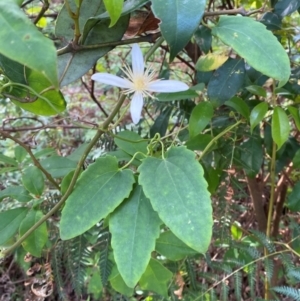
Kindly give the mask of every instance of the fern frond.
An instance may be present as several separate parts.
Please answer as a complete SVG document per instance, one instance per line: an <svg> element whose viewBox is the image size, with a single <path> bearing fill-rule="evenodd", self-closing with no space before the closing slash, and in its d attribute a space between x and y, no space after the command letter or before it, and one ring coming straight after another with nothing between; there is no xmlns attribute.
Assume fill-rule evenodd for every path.
<svg viewBox="0 0 300 301"><path fill-rule="evenodd" d="M289 270L287 274L288 277L294 278L300 282L300 270L292 269L294 270Z"/></svg>
<svg viewBox="0 0 300 301"><path fill-rule="evenodd" d="M106 235L102 234L101 237L103 244L101 244L102 247L100 251L100 258L99 263L98 265L100 269L100 274L103 287L104 286L107 284L108 278L112 270L113 264L113 263L109 258L109 241L110 233L109 235L108 231Z"/></svg>
<svg viewBox="0 0 300 301"><path fill-rule="evenodd" d="M247 278L248 276L248 281L250 289L250 296L254 301L255 297L255 291L256 275L255 277L256 269L256 265L252 264L253 265L249 265L247 271L248 269Z"/></svg>
<svg viewBox="0 0 300 301"><path fill-rule="evenodd" d="M196 277L195 269L193 265L191 260L188 257L187 260L185 262L186 270L189 278L190 284L193 290L197 290Z"/></svg>
<svg viewBox="0 0 300 301"><path fill-rule="evenodd" d="M277 251L276 250L275 246L271 240L267 237L265 233L255 230L251 230L250 232L255 235L265 248L267 249L269 253L273 253Z"/></svg>
<svg viewBox="0 0 300 301"><path fill-rule="evenodd" d="M229 288L228 285L224 282L226 281L222 281L221 288L221 300L223 301L227 301L228 299Z"/></svg>
<svg viewBox="0 0 300 301"><path fill-rule="evenodd" d="M64 254L64 243L63 241L59 241L56 245L51 254L51 266L53 273L55 283L55 287L60 299L63 300L67 300L67 296L65 291L64 289L65 285L64 272L63 260Z"/></svg>
<svg viewBox="0 0 300 301"><path fill-rule="evenodd" d="M264 261L265 270L268 281L271 281L272 275L273 277L274 268L274 264L273 260L269 259L270 258L265 258Z"/></svg>
<svg viewBox="0 0 300 301"><path fill-rule="evenodd" d="M241 296L242 286L242 276L241 272L238 272L234 273L234 288L235 292L236 300L242 300Z"/></svg>
<svg viewBox="0 0 300 301"><path fill-rule="evenodd" d="M70 277L69 279L75 292L76 296L80 296L83 288L86 275L86 266L89 262L89 257L91 252L87 248L88 243L82 234L81 235L73 239L68 242L68 248L66 248L66 260L67 264L66 266L67 272Z"/></svg>
<svg viewBox="0 0 300 301"><path fill-rule="evenodd" d="M247 249L247 253L251 256L253 260L258 259L261 257L262 257L260 252L259 252L257 248L252 247L248 247Z"/></svg>
<svg viewBox="0 0 300 301"><path fill-rule="evenodd" d="M281 286L279 287L273 287L272 290L283 295L293 298L294 301L300 301L300 290L285 286Z"/></svg>

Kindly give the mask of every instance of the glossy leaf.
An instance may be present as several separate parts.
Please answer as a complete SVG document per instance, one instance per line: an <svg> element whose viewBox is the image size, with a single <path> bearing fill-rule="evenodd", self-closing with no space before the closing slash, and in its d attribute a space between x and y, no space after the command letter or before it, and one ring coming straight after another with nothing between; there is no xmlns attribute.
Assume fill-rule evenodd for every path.
<svg viewBox="0 0 300 301"><path fill-rule="evenodd" d="M81 175L72 193L67 200L64 209L63 207L60 228L60 234L62 239L69 239L82 234L114 210L125 198L129 196L134 180L133 174L131 170L119 170L116 158L110 156L98 158L95 163L91 164Z"/></svg>
<svg viewBox="0 0 300 301"><path fill-rule="evenodd" d="M282 0L277 2L274 8L274 13L281 17L282 18L293 13L294 12L300 7L300 1L298 0Z"/></svg>
<svg viewBox="0 0 300 301"><path fill-rule="evenodd" d="M189 120L189 131L190 139L194 137L198 134L208 125L211 120L213 116L213 107L211 103L209 102L200 102L193 110L191 116Z"/></svg>
<svg viewBox="0 0 300 301"><path fill-rule="evenodd" d="M8 240L13 237L18 230L19 227L21 223L25 217L28 210L27 208L21 207L23 208L18 208L5 211L0 213L0 245L2 245Z"/></svg>
<svg viewBox="0 0 300 301"><path fill-rule="evenodd" d="M201 51L202 51L207 54L210 51L212 42L212 38L211 29L205 26L201 25L200 26L195 32L194 35L195 40Z"/></svg>
<svg viewBox="0 0 300 301"><path fill-rule="evenodd" d="M140 285L142 289L147 290L153 291L167 298L168 298L168 284L171 279L173 275L169 270L164 267L161 263L154 259L151 259L147 268L145 272L139 282Z"/></svg>
<svg viewBox="0 0 300 301"><path fill-rule="evenodd" d="M150 129L150 136L152 139L155 135L155 134L159 133L161 137L165 136L166 133L168 128L169 122L170 117L172 112L172 107L167 107L163 110L162 110L160 114L158 115Z"/></svg>
<svg viewBox="0 0 300 301"><path fill-rule="evenodd" d="M249 119L250 111L249 107L243 99L239 97L232 97L231 99L225 102L225 106L226 105L233 108L240 114L244 117L244 118Z"/></svg>
<svg viewBox="0 0 300 301"><path fill-rule="evenodd" d="M250 177L254 177L257 175L261 168L263 163L263 153L262 142L260 138L254 136L250 136L249 139L240 146L241 150L241 157L240 159L241 161L246 174Z"/></svg>
<svg viewBox="0 0 300 301"><path fill-rule="evenodd" d="M141 136L134 132L125 130L125 131L120 132L115 136L114 140L117 146L121 149L127 153L132 156L138 152L146 154L147 152L147 148L148 142L141 137ZM138 155L134 158L138 158L139 159L144 157L142 155Z"/></svg>
<svg viewBox="0 0 300 301"><path fill-rule="evenodd" d="M152 9L156 17L161 20L160 27L163 36L167 42L170 47L170 62L174 59L178 52L180 52L190 40L194 32L198 27L204 12L205 8L206 0L184 0L186 1L178 0L152 0Z"/></svg>
<svg viewBox="0 0 300 301"><path fill-rule="evenodd" d="M161 93L156 96L158 100L158 101L165 102L178 100L189 99L193 98L198 97L198 94L193 90L188 90L184 91L171 93Z"/></svg>
<svg viewBox="0 0 300 301"><path fill-rule="evenodd" d="M50 157L40 161L41 165L50 173L52 177L56 178L63 177L68 174L76 168L77 164L76 162L69 159L65 157L57 156L52 156Z"/></svg>
<svg viewBox="0 0 300 301"><path fill-rule="evenodd" d="M64 111L66 107L66 103L64 99L63 94L59 91L52 89L48 89L51 85L47 78L46 78L40 73L36 71L32 70L27 70L27 78L26 76L27 85L31 87L35 92L35 93L30 92L29 90L23 89L21 93L19 88L17 86L17 90L13 89L9 96L14 103L15 104L25 110L34 113L34 114L47 116L56 115L59 113ZM18 98L22 98L22 101L18 101ZM26 100L28 97L30 100ZM34 94L37 93L38 95Z"/></svg>
<svg viewBox="0 0 300 301"><path fill-rule="evenodd" d="M228 59L225 64L215 71L213 75L208 84L207 90L208 96L210 100L213 104L217 106L222 105L226 101L233 97L239 90L243 86L244 82L245 75L244 62L242 59Z"/></svg>
<svg viewBox="0 0 300 301"><path fill-rule="evenodd" d="M279 81L279 86L283 86L288 81L291 72L289 59L287 53L274 35L266 29L264 25L248 17L225 16L221 16L217 25L212 29L212 34L219 38L224 43L230 46L242 57L246 60L249 65L266 75Z"/></svg>
<svg viewBox="0 0 300 301"><path fill-rule="evenodd" d="M198 253L194 250L190 248L179 239L170 231L165 231L167 232L163 232L157 240L155 250L159 253L167 258L167 259L175 261L181 260L187 256L191 256L196 254Z"/></svg>
<svg viewBox="0 0 300 301"><path fill-rule="evenodd" d="M251 93L255 95L260 96L265 98L267 95L266 91L263 87L255 85L251 85L244 88L249 91Z"/></svg>
<svg viewBox="0 0 300 301"><path fill-rule="evenodd" d="M214 53L208 53L210 54L200 56L195 66L196 70L204 72L211 71L212 71L219 68L221 66L227 61L229 57L226 55Z"/></svg>
<svg viewBox="0 0 300 301"><path fill-rule="evenodd" d="M22 181L24 186L28 191L36 196L40 196L43 193L44 189L44 176L42 172L35 166L30 166L25 169L23 174L22 177Z"/></svg>
<svg viewBox="0 0 300 301"><path fill-rule="evenodd" d="M46 243L48 239L48 233L47 229L46 222L45 222L35 230L23 241L22 245L25 250L31 254L36 257L41 257L41 254L42 250ZM20 226L19 232L21 236L27 232L30 228L42 218L44 217L43 213L41 211L31 210L22 222Z"/></svg>
<svg viewBox="0 0 300 301"><path fill-rule="evenodd" d="M250 114L250 120L251 132L253 132L253 129L262 121L266 114L268 110L268 104L265 102L261 102L253 108Z"/></svg>
<svg viewBox="0 0 300 301"><path fill-rule="evenodd" d="M207 134L199 134L194 137L190 139L186 142L186 147L191 150L199 150L201 151L205 149L208 144L209 144L212 139L211 135Z"/></svg>
<svg viewBox="0 0 300 301"><path fill-rule="evenodd" d="M177 147L166 151L164 159L149 157L144 160L138 170L140 172L139 183L143 188L145 194L150 200L153 207L158 213L161 219L171 230L175 235L190 247L201 253L205 253L210 242L212 231L212 212L210 196L207 188L207 184L203 176L203 170L200 164L195 160L195 156L193 152L188 150L184 147Z"/></svg>
<svg viewBox="0 0 300 301"><path fill-rule="evenodd" d="M0 40L6 42L0 44L0 52L7 57L40 73L49 80L51 84L58 88L57 68L56 50L52 41L44 36L32 23L17 5L11 1L0 1L0 26L1 30L0 35Z"/></svg>
<svg viewBox="0 0 300 301"><path fill-rule="evenodd" d="M298 181L294 186L292 191L288 196L286 206L293 212L299 212L300 210L300 182Z"/></svg>
<svg viewBox="0 0 300 301"><path fill-rule="evenodd" d="M129 20L129 15L121 17L113 27L109 28L110 21L108 19L100 22L96 21L91 27L87 29L85 34L84 28L89 18L104 12L105 8L102 1L83 1L82 4L80 14L80 30L82 33L81 43L85 45L91 45L120 40L126 30ZM92 49L69 53L59 54L58 59L58 71L61 86L64 86L74 81L84 75L96 62L100 58L110 51L114 47L101 47L103 48ZM64 6L57 18L55 30L56 36L63 41L59 47L65 47L73 38L74 31L73 26L74 22L69 15L65 6ZM75 4L70 3L71 8L75 11Z"/></svg>
<svg viewBox="0 0 300 301"><path fill-rule="evenodd" d="M112 27L117 22L121 15L124 0L103 0L104 3L107 11L111 19L110 27Z"/></svg>
<svg viewBox="0 0 300 301"><path fill-rule="evenodd" d="M275 107L274 110L272 118L272 137L278 147L278 149L280 149L282 145L286 142L289 136L291 129L289 122L289 120L284 110L280 107Z"/></svg>
<svg viewBox="0 0 300 301"><path fill-rule="evenodd" d="M118 269L127 286L134 288L144 272L150 260L151 254L155 247L155 241L159 235L161 222L157 214L153 209L149 201L144 194L141 186L136 185L129 198L120 205L111 215L109 221L109 228L112 235L111 245L114 251L114 257L118 267Z"/></svg>
<svg viewBox="0 0 300 301"><path fill-rule="evenodd" d="M288 110L292 116L295 122L295 124L298 130L300 130L300 116L299 109L293 106L288 106Z"/></svg>
<svg viewBox="0 0 300 301"><path fill-rule="evenodd" d="M84 26L82 39L84 42L89 33L92 28L101 20L105 20L109 18L109 15L107 11L105 12L95 16L88 19ZM136 10L144 5L149 1L147 0L127 0L123 5L122 11L121 12L121 16L127 15Z"/></svg>
<svg viewBox="0 0 300 301"><path fill-rule="evenodd" d="M296 168L300 168L300 149L299 149L294 156L292 161L293 163L293 167Z"/></svg>
<svg viewBox="0 0 300 301"><path fill-rule="evenodd" d="M265 25L268 30L281 30L282 26L282 19L276 14L272 12L268 12L264 14L260 20L261 23Z"/></svg>
<svg viewBox="0 0 300 301"><path fill-rule="evenodd" d="M0 201L4 199L3 198L9 197L16 200L20 202L27 202L31 200L33 198L29 195L28 191L21 186L10 186L2 190L0 190Z"/></svg>

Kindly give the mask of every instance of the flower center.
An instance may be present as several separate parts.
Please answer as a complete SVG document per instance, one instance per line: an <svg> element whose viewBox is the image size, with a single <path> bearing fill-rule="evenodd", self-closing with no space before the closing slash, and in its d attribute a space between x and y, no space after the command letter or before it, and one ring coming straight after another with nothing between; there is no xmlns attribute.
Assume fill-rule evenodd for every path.
<svg viewBox="0 0 300 301"><path fill-rule="evenodd" d="M137 76L139 77L134 77L133 80L133 84L136 91L142 91L146 90L146 84L144 76Z"/></svg>

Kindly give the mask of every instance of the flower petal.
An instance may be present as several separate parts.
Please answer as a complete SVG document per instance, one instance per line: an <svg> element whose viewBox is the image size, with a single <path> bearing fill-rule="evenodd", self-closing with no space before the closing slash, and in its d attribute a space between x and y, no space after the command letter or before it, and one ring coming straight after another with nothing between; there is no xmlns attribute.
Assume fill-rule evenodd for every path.
<svg viewBox="0 0 300 301"><path fill-rule="evenodd" d="M141 114L143 106L143 97L142 93L138 92L135 92L131 101L131 104L130 109L132 121L136 124L138 123L141 117Z"/></svg>
<svg viewBox="0 0 300 301"><path fill-rule="evenodd" d="M144 74L144 68L145 68L143 56L142 52L138 44L133 44L132 49L131 56L132 54L132 69L133 73L135 76Z"/></svg>
<svg viewBox="0 0 300 301"><path fill-rule="evenodd" d="M153 92L177 92L184 91L189 89L188 85L182 82L175 80L162 80L158 81L155 81L148 84L147 89L148 91Z"/></svg>
<svg viewBox="0 0 300 301"><path fill-rule="evenodd" d="M91 79L98 82L109 85L115 86L117 87L131 89L133 85L132 84L131 82L126 79L124 79L115 75L110 74L106 73L96 73L92 75Z"/></svg>

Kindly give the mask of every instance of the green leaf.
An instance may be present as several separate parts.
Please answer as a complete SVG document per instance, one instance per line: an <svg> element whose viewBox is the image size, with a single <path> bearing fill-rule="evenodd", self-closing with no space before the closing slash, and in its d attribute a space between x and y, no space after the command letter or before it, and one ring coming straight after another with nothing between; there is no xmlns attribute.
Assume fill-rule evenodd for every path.
<svg viewBox="0 0 300 301"><path fill-rule="evenodd" d="M225 102L225 106L226 105L233 108L240 114L248 120L249 119L250 111L249 107L248 106L244 100L242 98L238 97L234 96L236 97L233 97L229 100Z"/></svg>
<svg viewBox="0 0 300 301"><path fill-rule="evenodd" d="M160 262L151 258L151 259L144 274L143 275L140 280L139 283L142 289L147 290L153 291L167 298L168 298L168 283L171 279L173 275L170 271L163 266Z"/></svg>
<svg viewBox="0 0 300 301"><path fill-rule="evenodd" d="M300 130L300 118L299 109L293 106L288 106L288 110L292 116L295 122L295 124L298 130Z"/></svg>
<svg viewBox="0 0 300 301"><path fill-rule="evenodd" d="M100 20L104 20L109 18L109 15L107 11L105 12L95 16L88 19L84 26L83 32L83 36L82 40L85 41L86 38L90 31ZM141 7L145 5L148 1L149 0L127 0L124 4L122 9L121 16L127 15Z"/></svg>
<svg viewBox="0 0 300 301"><path fill-rule="evenodd" d="M0 153L0 162L6 163L6 164L14 166L18 166L18 162L12 158L4 155Z"/></svg>
<svg viewBox="0 0 300 301"><path fill-rule="evenodd" d="M44 177L42 172L35 166L30 166L25 169L23 174L22 177L22 182L25 188L31 193L37 196L39 196L43 193L44 189Z"/></svg>
<svg viewBox="0 0 300 301"><path fill-rule="evenodd" d="M27 190L23 189L25 188L21 186L10 186L0 191L0 201L7 197L9 197L16 200L20 202L27 202L31 200L32 198L29 194Z"/></svg>
<svg viewBox="0 0 300 301"><path fill-rule="evenodd" d="M10 210L3 212L0 213L0 245L2 245L8 240L13 237L18 230L19 227L22 221L23 220L27 213L28 209L21 207L23 208L18 208Z"/></svg>
<svg viewBox="0 0 300 301"><path fill-rule="evenodd" d="M240 240L242 238L243 232L241 229L241 227L239 223L235 221L231 226L230 228L231 234L235 240Z"/></svg>
<svg viewBox="0 0 300 301"><path fill-rule="evenodd" d="M268 110L268 104L265 102L261 102L253 108L251 112L250 117L251 133L252 133L254 128L262 121L266 114Z"/></svg>
<svg viewBox="0 0 300 301"><path fill-rule="evenodd" d="M272 118L272 137L275 142L278 145L278 151L281 147L287 140L289 136L291 129L289 122L289 120L284 110L280 107L276 107L275 106L274 111Z"/></svg>
<svg viewBox="0 0 300 301"><path fill-rule="evenodd" d="M20 163L24 160L27 155L27 151L22 147L23 146L17 145L14 150L15 156L15 157L19 163Z"/></svg>
<svg viewBox="0 0 300 301"><path fill-rule="evenodd" d="M112 27L117 22L121 15L124 0L103 0L104 3L107 11L111 19L110 27Z"/></svg>
<svg viewBox="0 0 300 301"><path fill-rule="evenodd" d="M196 70L204 72L211 71L217 69L221 66L227 61L229 57L226 55L214 53L208 53L210 54L200 56L195 66Z"/></svg>
<svg viewBox="0 0 300 301"><path fill-rule="evenodd" d="M45 222L35 230L23 241L22 245L25 250L30 253L34 256L37 257L41 257L41 254L42 250L46 243L48 239L48 233L47 229L46 222ZM41 211L31 210L22 222L20 226L19 232L21 237L24 234L35 224L42 218L44 217L43 213Z"/></svg>
<svg viewBox="0 0 300 301"><path fill-rule="evenodd" d="M140 172L139 183L143 188L145 194L150 200L153 207L158 213L161 219L171 230L175 235L190 247L201 253L205 253L209 245L212 233L212 212L210 196L207 188L207 184L203 176L203 170L201 166L195 159L195 154L184 147L171 148L165 154L165 158L163 159L149 157L144 160L138 170Z"/></svg>
<svg viewBox="0 0 300 301"><path fill-rule="evenodd" d="M270 31L268 31L264 25L248 17L226 16L221 16L217 25L213 29L211 33L221 39L224 43L230 46L242 57L246 60L249 65L266 75L279 81L279 86L283 86L288 81L291 72L290 67L290 62L287 53L278 40Z"/></svg>
<svg viewBox="0 0 300 301"><path fill-rule="evenodd" d="M246 174L251 177L255 177L258 173L260 170L263 163L263 153L262 142L260 138L255 136L250 136L248 140L241 145L241 161L245 170Z"/></svg>
<svg viewBox="0 0 300 301"><path fill-rule="evenodd" d="M300 210L300 182L298 181L293 188L292 192L288 195L286 206L293 212L299 212Z"/></svg>
<svg viewBox="0 0 300 301"><path fill-rule="evenodd" d="M191 116L189 120L189 131L190 139L194 137L198 134L208 125L211 120L213 116L213 107L211 103L209 102L200 102L193 110Z"/></svg>
<svg viewBox="0 0 300 301"><path fill-rule="evenodd" d="M194 36L195 40L201 51L202 51L206 54L210 51L212 42L212 38L211 29L206 26L200 25L200 27L195 31Z"/></svg>
<svg viewBox="0 0 300 301"><path fill-rule="evenodd" d="M161 20L160 27L163 36L167 42L170 47L170 61L174 61L173 60L179 51L180 52L190 40L194 32L198 27L203 15L205 8L206 0L171 0L167 1L163 0L152 0L152 9L155 16Z"/></svg>
<svg viewBox="0 0 300 301"><path fill-rule="evenodd" d="M132 296L134 292L134 289L127 286L119 272L116 265L112 268L111 274L109 278L110 283L113 289L118 292L126 296Z"/></svg>
<svg viewBox="0 0 300 301"><path fill-rule="evenodd" d="M77 164L76 162L69 159L65 157L57 156L53 156L51 157L40 161L40 162L44 169L45 169L50 173L52 177L56 178L63 177L68 174L76 168Z"/></svg>
<svg viewBox="0 0 300 301"><path fill-rule="evenodd" d="M170 231L165 231L167 232L163 232L157 240L155 250L159 253L166 257L167 259L175 261L181 260L187 256L192 256L198 253L194 250L190 248L179 239Z"/></svg>
<svg viewBox="0 0 300 301"><path fill-rule="evenodd" d="M110 156L106 156L98 159L85 170L81 175L72 193L67 200L64 209L63 207L60 228L60 233L62 240L70 239L83 233L89 229L98 222L114 210L125 198L129 196L134 180L133 174L131 170L119 170L116 158Z"/></svg>
<svg viewBox="0 0 300 301"><path fill-rule="evenodd" d="M91 27L86 28L89 18L104 12L105 9L103 1L83 1L81 6L79 22L82 35L81 44L86 45L92 45L121 40L127 28L129 20L129 14L120 18L113 28L109 28L110 21L108 19L100 22L97 20L93 23ZM100 58L110 51L114 47L100 47L102 48L84 50L75 52L59 54L58 59L58 68L59 78L61 82L60 85L64 86L74 81L84 75L96 62ZM63 6L56 21L55 33L58 39L62 41L60 46L61 48L69 44L73 40L74 30L73 28L74 22L69 15L65 6ZM75 12L76 7L71 1L70 3L71 9Z"/></svg>
<svg viewBox="0 0 300 301"><path fill-rule="evenodd" d="M277 2L274 8L274 13L282 18L294 12L299 8L300 4L299 0L282 0Z"/></svg>
<svg viewBox="0 0 300 301"><path fill-rule="evenodd" d="M161 222L157 214L153 209L149 201L144 194L141 186L136 185L130 197L119 206L111 215L109 221L109 228L112 235L112 239L111 243L114 251L114 257L119 271L127 286L133 288L141 277L145 270L150 260L151 254L155 247L155 240L159 235Z"/></svg>
<svg viewBox="0 0 300 301"><path fill-rule="evenodd" d="M49 80L54 87L58 88L57 67L57 61L56 50L52 41L44 36L32 23L18 6L14 2L0 1L0 26L1 30L0 35L0 40L6 42L0 44L0 53L1 53L10 59L18 62L42 74Z"/></svg>
<svg viewBox="0 0 300 301"><path fill-rule="evenodd" d="M293 167L296 168L300 168L300 149L299 149L294 156L292 163L293 161Z"/></svg>
<svg viewBox="0 0 300 301"><path fill-rule="evenodd" d="M40 73L36 71L32 70L26 70L27 78L26 76L27 85L31 87L39 96L24 88L20 94L20 89L18 86L11 91L8 95L14 103L16 105L27 111L34 113L34 114L46 116L56 115L59 113L64 111L66 107L66 103L63 96L61 92L53 89L48 89L51 85L47 78ZM22 98L24 100L22 102L18 101L18 98ZM29 98L30 100L26 102L26 98Z"/></svg>
<svg viewBox="0 0 300 301"><path fill-rule="evenodd" d="M141 136L134 132L125 130L125 131L120 132L115 136L114 140L117 146L121 149L127 153L132 156L138 152L145 154L147 153L147 148L148 142L141 137ZM139 154L134 158L140 159L145 157Z"/></svg>
<svg viewBox="0 0 300 301"><path fill-rule="evenodd" d="M199 134L194 137L190 139L186 142L186 147L191 150L200 150L200 151L204 150L211 141L212 139L211 135L207 134Z"/></svg>
<svg viewBox="0 0 300 301"><path fill-rule="evenodd" d="M153 138L158 132L161 137L165 136L166 133L168 128L169 122L170 117L172 112L172 107L170 106L166 106L160 113L155 120L155 121L151 127L150 130L150 138Z"/></svg>
<svg viewBox="0 0 300 301"><path fill-rule="evenodd" d="M223 104L223 103L233 97L239 90L243 86L245 77L245 70L244 61L241 59L228 59L220 68L215 71L213 75L208 84L207 89L208 97L215 107Z"/></svg>
<svg viewBox="0 0 300 301"><path fill-rule="evenodd" d="M188 90L179 92L169 93L161 93L156 96L157 100L163 102L167 102L171 101L188 99L195 98L199 96L198 93L193 90L189 90L191 89Z"/></svg>
<svg viewBox="0 0 300 301"><path fill-rule="evenodd" d="M255 95L260 96L265 98L267 95L266 91L263 87L256 85L252 85L245 87L246 90Z"/></svg>

